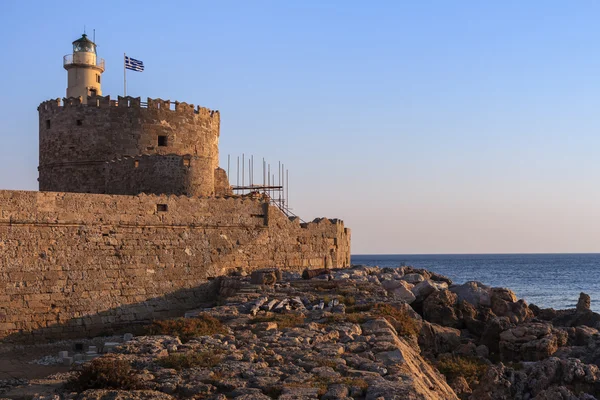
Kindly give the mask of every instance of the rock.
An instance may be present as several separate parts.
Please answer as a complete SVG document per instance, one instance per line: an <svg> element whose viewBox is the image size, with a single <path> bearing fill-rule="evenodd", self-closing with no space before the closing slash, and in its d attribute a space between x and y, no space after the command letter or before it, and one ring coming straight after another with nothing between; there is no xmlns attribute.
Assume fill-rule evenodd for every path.
<svg viewBox="0 0 600 400"><path fill-rule="evenodd" d="M284 310L284 309L288 309L292 307L289 307L289 305L290 300L288 299L284 299L275 306L273 310L276 312L280 312Z"/></svg>
<svg viewBox="0 0 600 400"><path fill-rule="evenodd" d="M455 378L449 382L450 386L454 391L457 395L464 397L465 397L473 392L472 391L468 383L464 377L460 376Z"/></svg>
<svg viewBox="0 0 600 400"><path fill-rule="evenodd" d="M500 334L499 350L502 361L535 361L542 360L550 356L556 352L560 346L564 346L567 342L568 335L563 331L553 328L552 325L545 323L526 323L505 331Z"/></svg>
<svg viewBox="0 0 600 400"><path fill-rule="evenodd" d="M323 300L322 300L317 304L313 305L312 309L315 310L323 310L325 306L325 304Z"/></svg>
<svg viewBox="0 0 600 400"><path fill-rule="evenodd" d="M458 302L458 296L454 293L448 290L440 290L442 291L435 292L426 298L423 304L423 315L425 320L439 325L459 328L463 325L457 313L456 307Z"/></svg>
<svg viewBox="0 0 600 400"><path fill-rule="evenodd" d="M542 399L561 399L561 397L548 397L550 394L555 395L561 392L560 386L576 387L578 393L585 393L592 394L596 396L600 395L600 391L597 384L600 383L600 373L597 365L587 365L576 359L572 359L562 360L555 357L551 357L543 361L533 364L527 368L527 379L530 392L534 396L540 395ZM576 397L579 400L582 398Z"/></svg>
<svg viewBox="0 0 600 400"><path fill-rule="evenodd" d="M480 380L480 384L473 388L472 394L468 400L509 400L530 398L530 396L524 397L523 392L525 391L527 378L526 374L522 371L516 372L506 367L502 364L491 366Z"/></svg>
<svg viewBox="0 0 600 400"><path fill-rule="evenodd" d="M272 398L263 394L259 391L258 392L250 394L239 395L239 396L234 397L234 400L272 400Z"/></svg>
<svg viewBox="0 0 600 400"><path fill-rule="evenodd" d="M347 386L340 384L334 384L329 386L327 391L320 400L333 400L344 399L348 398L349 394L349 390Z"/></svg>
<svg viewBox="0 0 600 400"><path fill-rule="evenodd" d="M249 315L255 316L260 309L263 304L268 301L268 297L264 296L259 298L255 301L255 302L251 307L249 313L251 314Z"/></svg>
<svg viewBox="0 0 600 400"><path fill-rule="evenodd" d="M271 269L263 269L261 270L252 271L251 276L251 281L250 279L251 284L260 285L273 285L279 280L281 280L281 273L279 270Z"/></svg>
<svg viewBox="0 0 600 400"><path fill-rule="evenodd" d="M481 335L480 343L488 348L491 353L498 353L499 351L500 334L514 326L507 317L494 317L487 322L484 330Z"/></svg>
<svg viewBox="0 0 600 400"><path fill-rule="evenodd" d="M461 332L457 329L441 326L433 323L423 322L418 339L418 344L424 352L430 353L436 356L441 353L447 353L452 352L460 346L461 342Z"/></svg>
<svg viewBox="0 0 600 400"><path fill-rule="evenodd" d="M278 299L274 299L262 305L261 308L262 310L269 311L278 303Z"/></svg>
<svg viewBox="0 0 600 400"><path fill-rule="evenodd" d="M328 275L330 274L330 270L326 268L322 268L320 269L315 269L311 270L307 269L303 271L302 276L303 279L310 279L324 275Z"/></svg>
<svg viewBox="0 0 600 400"><path fill-rule="evenodd" d="M586 346L597 347L595 341L596 338L599 337L599 332L597 329L585 326L580 326L575 328L574 327L573 337L573 341L576 346Z"/></svg>
<svg viewBox="0 0 600 400"><path fill-rule="evenodd" d="M382 286L388 291L388 294L392 295L396 299L401 300L409 304L415 301L416 298L412 291L413 285L405 281L401 280L387 280L382 282Z"/></svg>
<svg viewBox="0 0 600 400"><path fill-rule="evenodd" d="M278 326L276 322L263 322L255 324L254 325L254 330L257 331L262 331L277 330Z"/></svg>
<svg viewBox="0 0 600 400"><path fill-rule="evenodd" d="M487 307L491 307L491 288L479 282L471 281L460 285L453 285L449 287L449 290L457 295L459 301L466 301L477 307L481 305Z"/></svg>
<svg viewBox="0 0 600 400"><path fill-rule="evenodd" d="M431 375L427 374L416 376L405 376L406 380L399 376L397 379L391 380L381 378L370 380L365 399L366 400L459 400L456 395L441 376L437 376L436 372L432 370Z"/></svg>
<svg viewBox="0 0 600 400"><path fill-rule="evenodd" d="M542 391L537 394L532 400L582 400L582 398L576 395L564 386L560 386L554 387ZM596 399L593 396L589 399Z"/></svg>
<svg viewBox="0 0 600 400"><path fill-rule="evenodd" d="M577 313L578 312L585 312L590 311L591 300L590 296L582 292L580 295L576 308Z"/></svg>
<svg viewBox="0 0 600 400"><path fill-rule="evenodd" d="M405 340L398 337L389 322L384 319L375 319L362 324L363 335L374 335L379 339L383 339L389 342L393 348L389 350L375 354L375 359L385 364L387 370L400 368L402 372L398 377L387 375L385 379L372 375L364 378L370 382L367 390L366 399L376 399L382 396L386 399L458 399L442 376L421 357L418 350L413 349ZM387 374L378 365L372 362L365 362L360 365L360 369L375 372L379 374Z"/></svg>
<svg viewBox="0 0 600 400"><path fill-rule="evenodd" d="M412 292L417 300L415 301L421 302L425 300L431 293L442 290L448 289L448 284L444 282L435 282L429 279L427 279L415 285L412 289Z"/></svg>
<svg viewBox="0 0 600 400"><path fill-rule="evenodd" d="M131 391L121 390L108 390L100 389L86 390L77 397L77 400L174 400L175 398L167 394L151 390L135 390Z"/></svg>
<svg viewBox="0 0 600 400"><path fill-rule="evenodd" d="M412 284L416 284L420 282L424 281L425 278L421 275L416 273L411 273L413 274L408 274L403 276L402 279L403 280L407 282Z"/></svg>
<svg viewBox="0 0 600 400"><path fill-rule="evenodd" d="M510 304L516 302L516 295L511 290L502 288L493 288L491 296L491 306L492 310L496 315L500 316L504 316L511 311Z"/></svg>
<svg viewBox="0 0 600 400"><path fill-rule="evenodd" d="M476 347L476 352L477 356L484 358L488 358L489 356L489 350L487 346L483 345L480 345Z"/></svg>
<svg viewBox="0 0 600 400"><path fill-rule="evenodd" d="M556 311L555 314L556 316L552 319L552 323L556 326L573 327L584 325L589 327L596 328L600 328L600 314L587 310L580 311L572 310L567 311L563 310L564 311ZM549 318L542 318L546 320ZM538 318L542 319L541 317Z"/></svg>

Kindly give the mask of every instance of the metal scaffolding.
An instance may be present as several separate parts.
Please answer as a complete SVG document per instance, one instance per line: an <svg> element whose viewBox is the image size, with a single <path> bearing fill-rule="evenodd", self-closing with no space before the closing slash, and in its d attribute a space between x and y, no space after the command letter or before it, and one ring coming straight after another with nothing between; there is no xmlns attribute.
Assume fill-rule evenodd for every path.
<svg viewBox="0 0 600 400"><path fill-rule="evenodd" d="M243 196L261 196L280 209L288 216L296 216L291 210L289 206L289 171L281 161L272 166L277 169L276 173L271 166L263 157L262 162L262 182L255 180L255 169L254 154L247 157L244 153L240 156L237 156L237 167L235 180L230 173L231 159L231 155L228 155L227 166L227 174L233 191L236 195ZM235 181L235 185L231 183Z"/></svg>

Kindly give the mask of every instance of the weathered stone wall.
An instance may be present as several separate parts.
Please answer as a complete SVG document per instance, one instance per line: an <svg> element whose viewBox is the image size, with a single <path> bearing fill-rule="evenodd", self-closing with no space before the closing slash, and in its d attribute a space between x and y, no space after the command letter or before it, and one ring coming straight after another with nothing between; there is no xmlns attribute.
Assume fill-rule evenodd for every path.
<svg viewBox="0 0 600 400"><path fill-rule="evenodd" d="M305 224L289 219L279 210L258 200L144 195L125 196L44 192L0 191L0 338L28 338L34 340L44 337L99 333L109 327L177 315L207 299L206 280L239 268L249 270L265 267L300 269L307 267L343 267L350 263L349 245L350 234L341 221L324 219Z"/></svg>
<svg viewBox="0 0 600 400"><path fill-rule="evenodd" d="M119 194L126 195L134 193L157 194L192 195L204 193L207 187L214 185L215 176L209 176L203 173L198 175L198 171L206 171L212 169L212 160L196 156L182 156L174 154L170 155L147 155L135 157L123 157L104 164L104 178L105 186L111 188L111 194Z"/></svg>
<svg viewBox="0 0 600 400"><path fill-rule="evenodd" d="M88 97L88 104L82 104L80 98L59 99L42 103L39 107L39 182L41 191L57 191L86 193L137 194L141 192L138 187L132 186L126 177L120 176L106 180L106 163L126 157L153 155L155 160L164 156L166 166L174 155L192 157L202 162L195 162L185 170L175 166L169 174L183 176L176 178L186 182L186 188L180 193L170 193L168 185L163 189L158 186L152 193L165 193L209 196L215 193L215 171L218 167L218 145L220 126L220 112L183 103L147 98L147 107L143 107L139 98L119 97L117 102L111 101L109 96ZM149 171L148 176L139 171L134 172L146 182L153 180L155 185L160 182ZM133 168L126 170L121 168L112 173L133 174Z"/></svg>
<svg viewBox="0 0 600 400"><path fill-rule="evenodd" d="M225 170L221 168L217 168L215 171L214 181L215 179L215 196L228 196L233 195L233 193L227 174Z"/></svg>

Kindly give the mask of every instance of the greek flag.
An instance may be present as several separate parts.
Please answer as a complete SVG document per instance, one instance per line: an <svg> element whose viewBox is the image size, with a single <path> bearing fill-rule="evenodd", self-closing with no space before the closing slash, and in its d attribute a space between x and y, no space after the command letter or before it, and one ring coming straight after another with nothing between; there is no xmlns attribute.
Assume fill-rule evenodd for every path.
<svg viewBox="0 0 600 400"><path fill-rule="evenodd" d="M131 58L129 56L125 56L125 68L131 70L140 72L144 71L144 65L142 61Z"/></svg>

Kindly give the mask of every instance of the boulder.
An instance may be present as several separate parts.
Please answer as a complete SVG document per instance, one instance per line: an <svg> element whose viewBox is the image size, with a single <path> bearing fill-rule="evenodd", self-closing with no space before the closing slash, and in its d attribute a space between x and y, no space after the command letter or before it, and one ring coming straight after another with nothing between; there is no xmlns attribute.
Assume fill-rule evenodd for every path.
<svg viewBox="0 0 600 400"><path fill-rule="evenodd" d="M590 311L591 300L590 296L582 292L581 291L580 296L578 302L576 306L576 311L579 312L585 312Z"/></svg>
<svg viewBox="0 0 600 400"><path fill-rule="evenodd" d="M461 345L461 332L457 329L442 326L424 321L421 328L418 339L418 343L423 352L430 353L435 356L439 354L452 352Z"/></svg>
<svg viewBox="0 0 600 400"><path fill-rule="evenodd" d="M564 386L556 386L539 392L532 400L582 400L586 397L581 397L576 395ZM586 398L590 400L595 400L596 398L590 395L591 396Z"/></svg>
<svg viewBox="0 0 600 400"><path fill-rule="evenodd" d="M491 291L491 306L492 310L496 315L501 316L506 316L511 310L509 305L517 301L516 296L511 290L502 288L492 288Z"/></svg>
<svg viewBox="0 0 600 400"><path fill-rule="evenodd" d="M477 307L480 306L491 307L491 288L479 282L474 281L470 281L460 285L454 285L450 286L449 290L457 295L459 301L466 301Z"/></svg>
<svg viewBox="0 0 600 400"><path fill-rule="evenodd" d="M435 282L429 279L427 279L415 285L412 289L412 292L417 300L415 301L421 302L425 300L431 293L438 291L443 290L448 288L448 284L444 282Z"/></svg>
<svg viewBox="0 0 600 400"><path fill-rule="evenodd" d="M461 328L463 324L458 315L456 307L458 302L458 296L454 293L448 290L440 290L442 291L435 292L426 298L423 304L423 313L424 319L430 322L445 326L457 328Z"/></svg>
<svg viewBox="0 0 600 400"><path fill-rule="evenodd" d="M547 358L556 352L560 346L564 346L567 342L568 336L566 332L553 328L551 324L543 323L525 323L505 331L500 334L499 352L502 360L515 362L522 361L537 361Z"/></svg>
<svg viewBox="0 0 600 400"><path fill-rule="evenodd" d="M273 269L266 269L264 270L256 270L251 273L251 284L262 285L274 285L278 280L281 280L281 272L277 270Z"/></svg>
<svg viewBox="0 0 600 400"><path fill-rule="evenodd" d="M600 395L600 390L598 386L600 383L600 374L598 366L585 364L577 359L559 359L555 357L551 357L543 361L530 365L526 370L529 389L533 398L541 394L540 399L561 399L561 397L547 397L549 392L554 392L562 386L576 387L579 393L586 393L596 396ZM576 397L578 400L582 397Z"/></svg>
<svg viewBox="0 0 600 400"><path fill-rule="evenodd" d="M530 398L522 396L526 387L527 377L525 373L521 371L514 371L500 363L499 365L491 365L480 380L480 384L475 387L468 400L508 400Z"/></svg>
<svg viewBox="0 0 600 400"><path fill-rule="evenodd" d="M589 310L578 311L574 310L564 310L556 312L556 316L552 319L552 323L556 326L571 327L575 327L584 325L589 327L596 328L600 328L600 314L594 312Z"/></svg>
<svg viewBox="0 0 600 400"><path fill-rule="evenodd" d="M403 276L402 279L403 280L407 282L412 284L416 284L425 280L425 279L422 274L412 273Z"/></svg>
<svg viewBox="0 0 600 400"><path fill-rule="evenodd" d="M382 282L382 285L390 295L409 304L415 301L416 298L412 291L413 285L405 281L401 280L386 280Z"/></svg>
<svg viewBox="0 0 600 400"><path fill-rule="evenodd" d="M485 323L485 327L481 335L480 343L488 348L491 353L498 353L499 351L500 334L504 331L514 327L514 325L510 323L509 319L506 317L493 317Z"/></svg>
<svg viewBox="0 0 600 400"><path fill-rule="evenodd" d="M302 274L302 278L305 279L310 279L315 278L321 276L326 276L330 273L329 269L325 268L321 268L319 269L311 269L313 270L308 269L304 270Z"/></svg>

